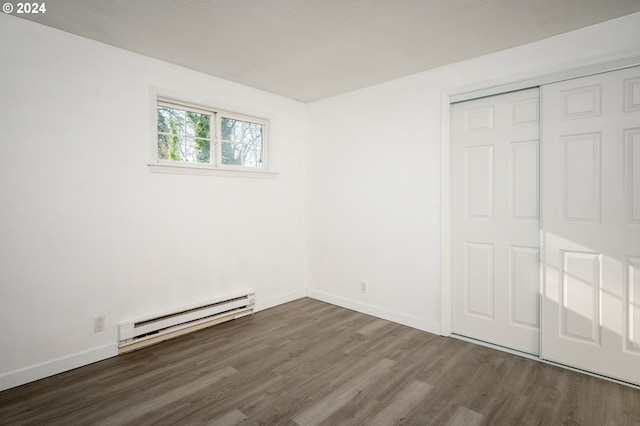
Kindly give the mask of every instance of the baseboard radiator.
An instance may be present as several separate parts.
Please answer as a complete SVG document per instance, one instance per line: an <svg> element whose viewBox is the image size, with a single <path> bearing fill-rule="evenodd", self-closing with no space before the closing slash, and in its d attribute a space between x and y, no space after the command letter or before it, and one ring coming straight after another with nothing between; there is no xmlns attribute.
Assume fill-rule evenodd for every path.
<svg viewBox="0 0 640 426"><path fill-rule="evenodd" d="M142 318L132 321L118 323L119 337L118 349L120 354L151 345L181 335L234 319L253 314L255 303L255 293L248 291L221 298L207 301L197 305L182 308L160 314Z"/></svg>

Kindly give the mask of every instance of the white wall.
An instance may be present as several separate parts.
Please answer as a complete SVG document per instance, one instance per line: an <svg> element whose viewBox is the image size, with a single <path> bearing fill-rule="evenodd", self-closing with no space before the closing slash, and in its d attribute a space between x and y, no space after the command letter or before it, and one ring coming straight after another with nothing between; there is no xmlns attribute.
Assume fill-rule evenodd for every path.
<svg viewBox="0 0 640 426"><path fill-rule="evenodd" d="M313 103L309 109L309 172L308 235L309 295L324 300L438 333L440 328L440 196L442 95L454 88L487 84L500 79L515 80L571 62L632 48L640 53L640 13L632 15L520 47L447 66ZM368 280L368 295L359 293L359 280Z"/></svg>
<svg viewBox="0 0 640 426"><path fill-rule="evenodd" d="M305 219L307 109L304 104L181 68L2 14L0 22L0 390L116 354L116 322L212 298L249 286L257 292L258 308L264 308L305 295ZM271 179L151 174L148 167L149 151L150 86L176 92L221 108L273 119L278 177ZM93 334L93 316L106 314L107 332Z"/></svg>

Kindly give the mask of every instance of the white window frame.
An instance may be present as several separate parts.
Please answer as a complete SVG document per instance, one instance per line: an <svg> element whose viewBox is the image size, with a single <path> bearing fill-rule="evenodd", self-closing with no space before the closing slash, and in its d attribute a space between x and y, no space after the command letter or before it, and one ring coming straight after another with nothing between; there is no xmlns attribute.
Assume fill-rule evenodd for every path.
<svg viewBox="0 0 640 426"><path fill-rule="evenodd" d="M174 96L168 96L162 95L155 90L151 90L150 99L149 152L149 168L152 173L183 174L209 175L266 178L273 178L278 174L271 169L271 150L270 135L271 125L270 120L249 115L232 112L217 108L207 106L203 103L184 100ZM158 159L158 154L157 107L161 105L212 116L211 117L210 164L184 162ZM222 152L221 123L223 117L231 119L260 124L262 128L262 167L253 167L238 165L228 165L222 164Z"/></svg>

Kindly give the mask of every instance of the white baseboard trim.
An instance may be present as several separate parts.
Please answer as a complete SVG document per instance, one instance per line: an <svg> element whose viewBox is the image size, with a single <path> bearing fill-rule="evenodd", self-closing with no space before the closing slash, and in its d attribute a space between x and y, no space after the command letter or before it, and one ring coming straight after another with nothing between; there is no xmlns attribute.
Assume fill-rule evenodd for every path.
<svg viewBox="0 0 640 426"><path fill-rule="evenodd" d="M298 290L283 294L275 297L271 297L266 299L262 299L256 294L256 303L255 312L267 309L289 302L305 297L306 297L306 289L303 288Z"/></svg>
<svg viewBox="0 0 640 426"><path fill-rule="evenodd" d="M2 391L51 376L80 367L110 358L118 355L117 343L114 343L52 360L6 373L0 375L0 391ZM306 289L302 289L262 300L258 297L256 301L256 312L298 299L306 297Z"/></svg>
<svg viewBox="0 0 640 426"><path fill-rule="evenodd" d="M316 290L311 289L307 289L307 296L311 298L373 316L428 332L435 334L440 334L440 324L436 322L419 318L394 311L387 310L382 308L356 301L340 297Z"/></svg>
<svg viewBox="0 0 640 426"><path fill-rule="evenodd" d="M25 368L0 375L0 391L2 391L67 371L112 357L118 354L117 346L115 343L95 348L31 366Z"/></svg>

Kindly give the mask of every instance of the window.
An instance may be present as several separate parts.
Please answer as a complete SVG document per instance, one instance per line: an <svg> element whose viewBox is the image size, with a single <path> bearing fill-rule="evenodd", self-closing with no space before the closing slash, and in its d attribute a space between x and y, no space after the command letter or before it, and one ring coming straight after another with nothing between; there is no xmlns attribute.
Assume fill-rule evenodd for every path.
<svg viewBox="0 0 640 426"><path fill-rule="evenodd" d="M188 170L195 170L199 173L210 171L214 174L221 171L250 172L257 174L274 174L267 171L267 121L261 119L197 106L166 99L157 98L156 106L156 118L150 165L153 171L176 173L192 173Z"/></svg>

